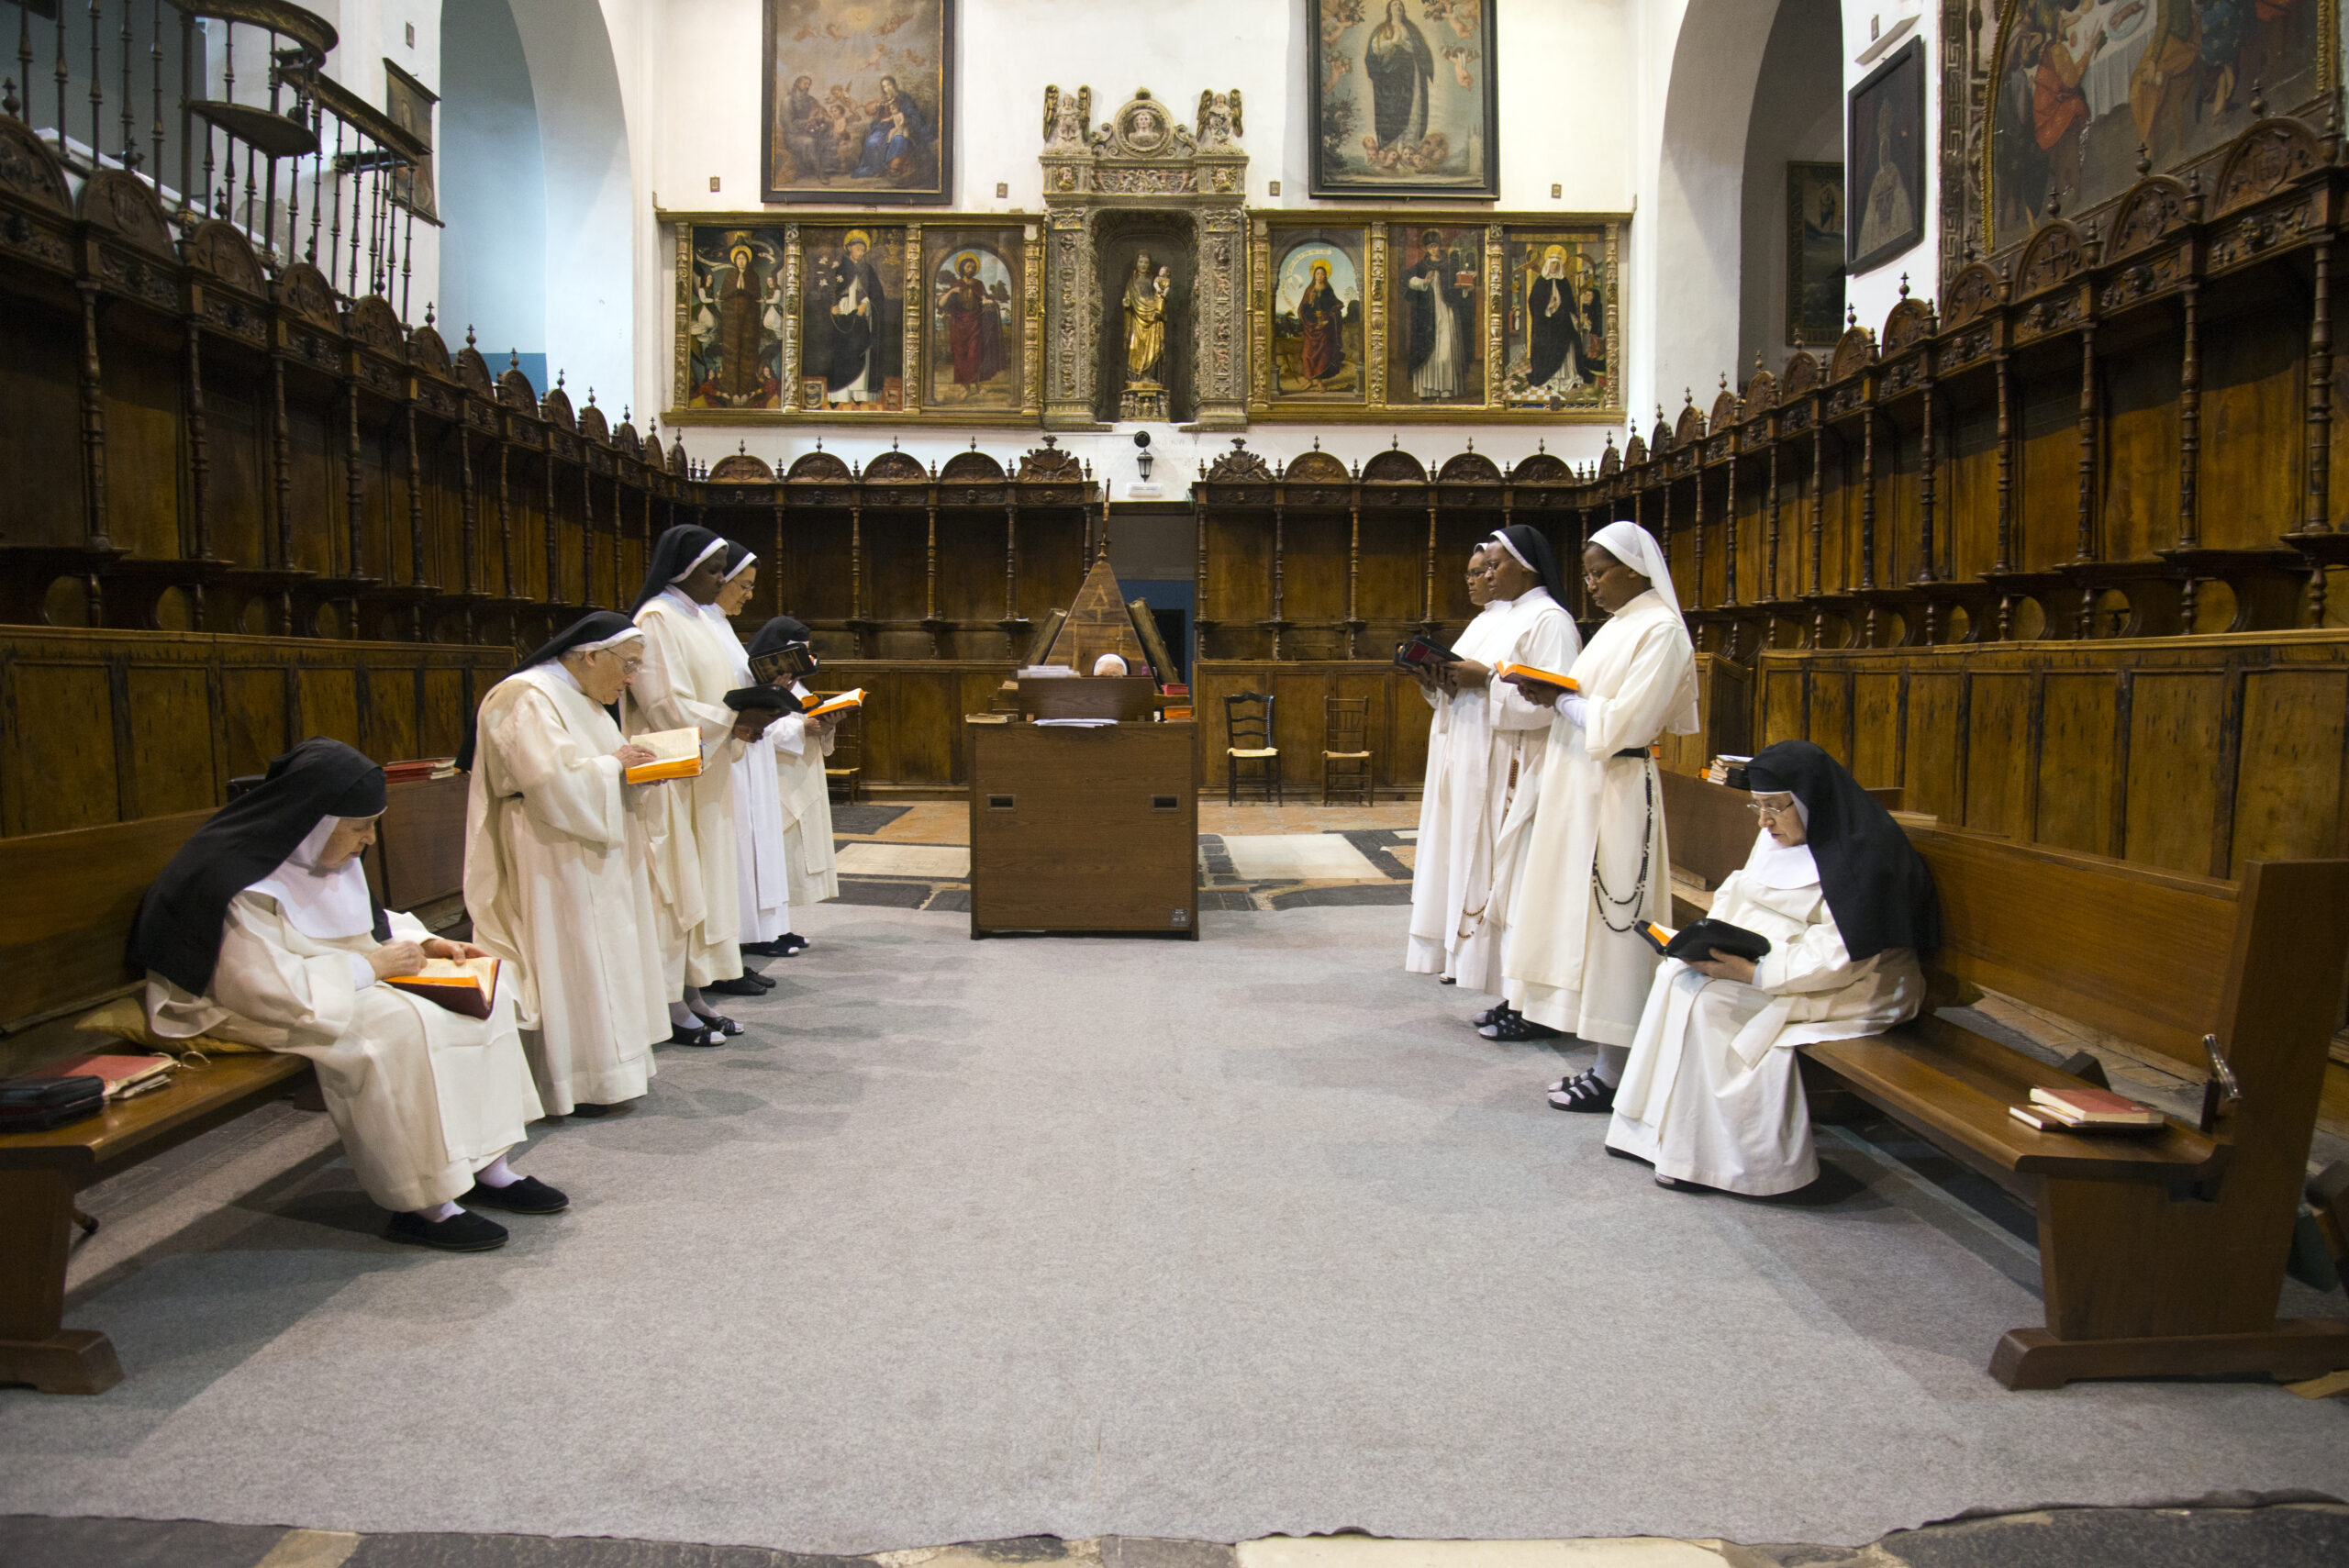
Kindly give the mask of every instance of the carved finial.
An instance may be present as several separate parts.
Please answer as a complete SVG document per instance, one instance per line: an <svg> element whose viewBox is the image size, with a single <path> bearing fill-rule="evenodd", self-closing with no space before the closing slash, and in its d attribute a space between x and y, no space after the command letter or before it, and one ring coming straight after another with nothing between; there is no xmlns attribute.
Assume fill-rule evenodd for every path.
<svg viewBox="0 0 2349 1568"><path fill-rule="evenodd" d="M2145 142L2141 140L2137 147L2133 166L2139 177L2143 178L2150 173L2152 166L2152 161L2149 148Z"/></svg>
<svg viewBox="0 0 2349 1568"><path fill-rule="evenodd" d="M563 387L565 380L565 373L560 370L558 372L557 388L560 390Z"/></svg>
<svg viewBox="0 0 2349 1568"><path fill-rule="evenodd" d="M425 326L431 328L435 324L435 311L433 302L428 301L425 316Z"/></svg>
<svg viewBox="0 0 2349 1568"><path fill-rule="evenodd" d="M18 114L20 105L13 78L8 78L0 86L0 108L12 117Z"/></svg>
<svg viewBox="0 0 2349 1568"><path fill-rule="evenodd" d="M1472 453L1474 450L1474 438L1471 436L1467 438L1466 446L1466 450Z"/></svg>
<svg viewBox="0 0 2349 1568"><path fill-rule="evenodd" d="M2266 118L2269 113L2268 106L2264 96L2262 83L2259 78L2254 77L2249 106L2254 118Z"/></svg>
<svg viewBox="0 0 2349 1568"><path fill-rule="evenodd" d="M895 452L899 450L899 445L898 439L893 436L892 442L892 451Z"/></svg>
<svg viewBox="0 0 2349 1568"><path fill-rule="evenodd" d="M590 407L595 406L596 401L595 393L591 384L586 398L586 406Z"/></svg>
<svg viewBox="0 0 2349 1568"><path fill-rule="evenodd" d="M738 454L746 454L747 450L746 442L738 439Z"/></svg>
<svg viewBox="0 0 2349 1568"><path fill-rule="evenodd" d="M1352 465L1352 479L1357 483L1361 480L1362 469L1360 462L1356 460Z"/></svg>
<svg viewBox="0 0 2349 1568"><path fill-rule="evenodd" d="M1395 434L1390 436L1390 450L1399 450L1399 434Z"/></svg>
<svg viewBox="0 0 2349 1568"><path fill-rule="evenodd" d="M1728 392L1728 383L1725 372L1720 374L1720 391Z"/></svg>
<svg viewBox="0 0 2349 1568"><path fill-rule="evenodd" d="M1904 271L1899 279L1898 294L1900 300L1904 301L1909 298L1910 292L1910 286L1908 273Z"/></svg>
<svg viewBox="0 0 2349 1568"><path fill-rule="evenodd" d="M1043 436L1044 446L1048 450L1056 448L1056 436L1052 433L1048 432Z"/></svg>
<svg viewBox="0 0 2349 1568"><path fill-rule="evenodd" d="M474 348L476 340L473 327L469 323L466 332L466 345L469 350Z"/></svg>
<svg viewBox="0 0 2349 1568"><path fill-rule="evenodd" d="M1546 453L1546 438L1537 438L1537 453Z"/></svg>
<svg viewBox="0 0 2349 1568"><path fill-rule="evenodd" d="M1757 349L1755 360L1754 373L1757 376L1765 373L1766 366L1763 351Z"/></svg>
<svg viewBox="0 0 2349 1568"><path fill-rule="evenodd" d="M970 440L969 450L975 451L977 443L975 436L973 436Z"/></svg>
<svg viewBox="0 0 2349 1568"><path fill-rule="evenodd" d="M2046 202L2046 211L2048 218L2052 221L2061 215L2061 191L2051 184Z"/></svg>
<svg viewBox="0 0 2349 1568"><path fill-rule="evenodd" d="M1847 330L1857 326L1855 306L1847 303Z"/></svg>
<svg viewBox="0 0 2349 1568"><path fill-rule="evenodd" d="M1614 449L1615 444L1613 440L1611 428L1606 432L1605 439L1606 448L1610 450Z"/></svg>
<svg viewBox="0 0 2349 1568"><path fill-rule="evenodd" d="M518 350L509 348L509 371L518 371Z"/></svg>
<svg viewBox="0 0 2349 1568"><path fill-rule="evenodd" d="M623 424L632 424L632 405L624 404L623 416Z"/></svg>
<svg viewBox="0 0 2349 1568"><path fill-rule="evenodd" d="M1313 438L1313 450L1318 452L1320 448L1319 439L1317 433Z"/></svg>
<svg viewBox="0 0 2349 1568"><path fill-rule="evenodd" d="M820 435L816 438L815 446L815 450L818 452L823 451L823 439Z"/></svg>
<svg viewBox="0 0 2349 1568"><path fill-rule="evenodd" d="M650 436L657 437L658 431L658 420L657 414L649 417L648 432Z"/></svg>

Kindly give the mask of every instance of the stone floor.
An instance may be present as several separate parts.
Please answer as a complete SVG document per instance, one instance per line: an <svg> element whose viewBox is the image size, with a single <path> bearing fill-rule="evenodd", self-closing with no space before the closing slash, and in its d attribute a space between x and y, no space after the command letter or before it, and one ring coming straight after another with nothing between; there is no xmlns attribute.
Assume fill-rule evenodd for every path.
<svg viewBox="0 0 2349 1568"><path fill-rule="evenodd" d="M1352 1535L1219 1543L1116 1536L1085 1540L1029 1538L835 1558L753 1548L595 1538L439 1534L370 1534L196 1523L0 1516L0 1562L18 1568L2207 1568L2226 1563L2271 1568L2335 1568L2349 1558L2349 1507L2331 1501L2243 1501L2237 1506L2051 1510L1947 1522L1894 1534L1861 1549L1648 1538L1532 1541L1402 1541Z"/></svg>

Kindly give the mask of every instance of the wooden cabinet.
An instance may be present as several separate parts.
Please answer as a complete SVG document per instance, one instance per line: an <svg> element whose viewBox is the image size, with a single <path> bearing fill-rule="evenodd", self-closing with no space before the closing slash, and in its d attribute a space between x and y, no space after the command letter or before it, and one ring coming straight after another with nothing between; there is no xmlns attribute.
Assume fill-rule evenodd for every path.
<svg viewBox="0 0 2349 1568"><path fill-rule="evenodd" d="M1198 763L1194 724L1179 721L1084 728L1019 723L966 725L971 785L972 935L1018 931L1165 933L1197 939Z"/></svg>

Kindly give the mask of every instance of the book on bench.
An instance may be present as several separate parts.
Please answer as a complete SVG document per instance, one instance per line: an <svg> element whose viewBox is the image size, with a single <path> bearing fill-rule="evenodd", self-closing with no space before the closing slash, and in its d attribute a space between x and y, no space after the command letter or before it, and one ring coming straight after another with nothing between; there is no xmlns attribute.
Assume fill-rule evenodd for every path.
<svg viewBox="0 0 2349 1568"><path fill-rule="evenodd" d="M2088 1087L2052 1089L2035 1086L2030 1092L2030 1105L2009 1107L2012 1117L2039 1129L2097 1133L2138 1134L2159 1132L2167 1122L2157 1109L2108 1091Z"/></svg>
<svg viewBox="0 0 2349 1568"><path fill-rule="evenodd" d="M84 1054L67 1058L24 1074L28 1079L46 1079L89 1076L102 1080L105 1098L110 1101L133 1097L167 1086L169 1074L180 1064L169 1055Z"/></svg>
<svg viewBox="0 0 2349 1568"><path fill-rule="evenodd" d="M1675 930L1643 920L1633 929L1659 955L1686 962L1697 962L1725 954L1757 962L1772 950L1770 939L1735 924L1705 917Z"/></svg>
<svg viewBox="0 0 2349 1568"><path fill-rule="evenodd" d="M1462 657L1454 651L1427 638L1415 636L1408 641L1397 645L1393 660L1397 667L1408 671L1425 670L1432 673L1442 664L1459 662Z"/></svg>
<svg viewBox="0 0 2349 1568"><path fill-rule="evenodd" d="M1492 672L1494 678L1503 680L1520 680L1557 688L1568 693L1579 693L1579 683L1569 675L1526 664L1503 662L1495 665Z"/></svg>
<svg viewBox="0 0 2349 1568"><path fill-rule="evenodd" d="M703 772L700 731L690 727L676 729L646 733L629 737L628 742L654 752L655 762L629 767L623 772L626 782L635 784L696 777Z"/></svg>
<svg viewBox="0 0 2349 1568"><path fill-rule="evenodd" d="M386 977L382 983L429 1001L450 1011L482 1020L489 1017L501 962L497 958L486 956L470 960L426 959L423 969L415 974Z"/></svg>

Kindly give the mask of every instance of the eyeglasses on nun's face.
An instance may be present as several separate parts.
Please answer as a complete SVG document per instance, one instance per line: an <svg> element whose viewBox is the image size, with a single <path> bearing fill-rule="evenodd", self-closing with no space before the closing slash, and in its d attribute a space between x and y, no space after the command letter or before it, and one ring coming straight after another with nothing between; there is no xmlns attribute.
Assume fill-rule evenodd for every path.
<svg viewBox="0 0 2349 1568"><path fill-rule="evenodd" d="M1768 799L1758 798L1748 803L1746 808L1760 817L1775 820L1798 815L1795 799L1790 795Z"/></svg>

